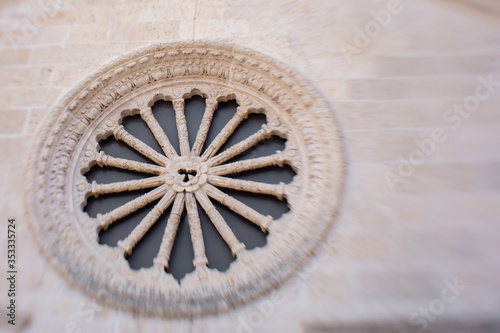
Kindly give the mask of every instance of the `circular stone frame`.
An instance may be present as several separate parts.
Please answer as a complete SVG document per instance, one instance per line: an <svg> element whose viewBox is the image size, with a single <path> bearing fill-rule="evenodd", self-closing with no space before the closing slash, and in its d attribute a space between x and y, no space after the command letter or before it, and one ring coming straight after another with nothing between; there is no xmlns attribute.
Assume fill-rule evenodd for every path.
<svg viewBox="0 0 500 333"><path fill-rule="evenodd" d="M105 65L66 94L46 120L38 135L29 162L25 189L29 220L45 254L66 277L91 296L113 306L139 312L173 317L198 315L223 311L259 297L277 286L299 269L324 239L338 210L343 186L344 170L342 143L332 112L326 103L307 81L282 63L248 49L231 44L207 42L188 42L151 45L129 53ZM198 94L206 98L236 99L238 106L267 114L269 126L287 137L287 152L285 162L293 167L297 175L285 191L290 211L271 223L268 229L267 244L260 248L240 251L228 270L223 273L201 264L179 282L170 275L155 268L130 269L121 249L98 244L99 221L88 216L82 209L89 194L89 184L85 182L84 173L100 159L96 153L99 141L113 134L113 127L125 116L138 113L145 107L151 107L156 100L183 98ZM205 185L201 180L193 191Z"/></svg>

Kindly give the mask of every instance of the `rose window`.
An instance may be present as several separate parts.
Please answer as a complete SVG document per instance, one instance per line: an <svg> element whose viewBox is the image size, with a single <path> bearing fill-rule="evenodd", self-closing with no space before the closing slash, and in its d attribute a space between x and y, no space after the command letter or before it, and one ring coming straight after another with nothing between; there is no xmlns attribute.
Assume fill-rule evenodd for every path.
<svg viewBox="0 0 500 333"><path fill-rule="evenodd" d="M295 274L311 257L330 229L340 204L344 173L341 139L332 112L327 104L305 79L281 63L253 51L230 44L203 42L152 45L132 52L103 66L70 91L57 104L38 135L30 160L26 184L26 202L32 227L47 258L77 287L106 304L138 312L178 317L225 311L264 295ZM216 234L230 254L231 261L223 268L217 266L218 257L211 252L212 241L208 233ZM176 277L171 272L176 253L192 252L192 267ZM155 249L150 264L137 265L134 259L145 242ZM237 220L261 238L262 242L251 243L247 232L238 231ZM189 104L196 99L204 106L197 119L189 112ZM266 205L251 203L246 196L260 198L278 208L274 212L266 211ZM258 174L273 169L273 177L259 178ZM114 145L124 148L122 155L113 153ZM134 126L142 127L144 131L137 131Z"/></svg>

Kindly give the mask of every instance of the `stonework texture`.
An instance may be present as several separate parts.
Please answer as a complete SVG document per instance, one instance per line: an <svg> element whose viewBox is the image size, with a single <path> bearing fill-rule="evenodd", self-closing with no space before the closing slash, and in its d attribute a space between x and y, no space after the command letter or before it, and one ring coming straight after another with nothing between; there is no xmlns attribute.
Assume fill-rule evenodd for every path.
<svg viewBox="0 0 500 333"><path fill-rule="evenodd" d="M9 325L3 309L0 332L420 332L498 332L500 307L500 147L500 6L493 1L401 0L386 1L292 0L178 0L156 1L5 0L0 3L0 195L0 258L7 258L7 219L16 218L18 276L16 326ZM25 183L27 162L45 118L76 84L106 63L142 46L185 41L204 41L232 43L269 56L301 73L322 95L333 112L342 136L346 170L341 206L326 239L302 269L272 291L235 309L217 314L174 319L131 313L95 301L64 277L45 257L27 221ZM0 274L0 307L7 307L7 280ZM0 261L3 275L7 263Z"/></svg>

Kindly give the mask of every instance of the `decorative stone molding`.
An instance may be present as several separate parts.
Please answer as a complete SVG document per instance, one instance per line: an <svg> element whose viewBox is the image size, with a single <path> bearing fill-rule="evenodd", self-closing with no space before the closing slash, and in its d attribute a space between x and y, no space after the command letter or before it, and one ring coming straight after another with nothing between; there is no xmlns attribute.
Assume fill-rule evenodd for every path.
<svg viewBox="0 0 500 333"><path fill-rule="evenodd" d="M152 45L130 53L106 65L69 92L58 104L38 135L29 163L26 187L26 200L32 227L45 253L67 278L92 296L114 306L144 313L172 316L190 316L226 310L262 295L278 285L299 269L325 237L337 212L343 183L343 161L341 141L334 118L327 104L304 79L282 64L265 56L244 48L222 43L190 42L184 43ZM160 249L152 267L133 271L125 260L136 244L171 204L172 206ZM194 253L194 270L179 282L166 272L180 216L186 209ZM222 273L210 268L205 252L197 204L203 208L237 259ZM213 200L222 203L268 233L266 246L249 250L238 240L213 204ZM223 192L224 188L271 195L287 201L290 211L277 219L263 215ZM120 241L116 247L98 244L99 231L155 200L160 200L128 237ZM139 189L152 189L147 193L108 213L92 218L82 211L88 197ZM297 174L290 184L268 184L229 178L230 173L282 165L290 165ZM151 174L144 179L108 184L88 183L84 175L94 165L119 168ZM152 104L161 99L173 102L180 143L180 156L174 149L151 111ZM189 144L189 135L184 114L184 99L198 94L206 99L206 109L193 148ZM235 115L207 148L203 148L218 101L236 100L238 107ZM230 163L225 162L273 135L286 139L286 149L273 155ZM233 132L250 113L264 114L268 122L256 133L220 153L220 148ZM108 156L100 150L99 141L114 136L150 159L150 164ZM121 124L123 117L139 114L149 128L162 149L161 154L127 132Z"/></svg>

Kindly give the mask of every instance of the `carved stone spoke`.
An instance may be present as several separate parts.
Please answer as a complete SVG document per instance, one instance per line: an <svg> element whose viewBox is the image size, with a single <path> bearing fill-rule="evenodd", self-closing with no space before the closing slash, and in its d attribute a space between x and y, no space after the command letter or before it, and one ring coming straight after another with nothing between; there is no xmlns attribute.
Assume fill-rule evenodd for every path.
<svg viewBox="0 0 500 333"><path fill-rule="evenodd" d="M270 184L259 182L244 180L230 178L212 175L208 176L208 177L208 182L213 185L236 190L254 193L265 194L274 196L281 200L283 200L285 196L285 191L286 183Z"/></svg>
<svg viewBox="0 0 500 333"><path fill-rule="evenodd" d="M101 229L106 230L112 223L129 215L145 206L163 196L167 190L167 185L163 185L129 202L115 209L110 212L103 215L97 213L97 220Z"/></svg>
<svg viewBox="0 0 500 333"><path fill-rule="evenodd" d="M225 126L212 142L203 154L202 157L206 159L210 158L217 153L217 152L227 140L240 124L247 116L247 111L249 110L239 107L238 108L236 113L233 117Z"/></svg>
<svg viewBox="0 0 500 333"><path fill-rule="evenodd" d="M168 268L171 254L181 217L184 208L185 196L185 192L177 193L167 224L160 247L160 250L157 256L153 261L155 265L161 267Z"/></svg>
<svg viewBox="0 0 500 333"><path fill-rule="evenodd" d="M98 197L100 195L114 193L118 193L127 191L131 191L149 188L159 186L164 183L163 178L158 176L143 179L127 181L111 183L109 184L99 184L93 181L90 187L90 192L94 197Z"/></svg>
<svg viewBox="0 0 500 333"><path fill-rule="evenodd" d="M267 139L271 137L272 133L267 125L263 125L261 129L256 133L243 140L236 144L232 146L223 152L208 160L209 166L216 166L223 163L240 154L246 151L254 146L261 141Z"/></svg>
<svg viewBox="0 0 500 333"><path fill-rule="evenodd" d="M203 266L208 265L208 260L205 253L205 249L200 220L195 196L191 193L186 193L186 208L188 216L191 238L193 247L194 257L193 263L194 267Z"/></svg>
<svg viewBox="0 0 500 333"><path fill-rule="evenodd" d="M205 187L208 195L226 206L235 212L240 215L259 226L263 231L267 231L273 219L271 216L265 216L259 213L238 200L226 194L215 187L209 184L208 183Z"/></svg>
<svg viewBox="0 0 500 333"><path fill-rule="evenodd" d="M160 174L164 172L164 168L159 166L154 165L126 159L117 158L107 155L101 150L96 156L96 160L97 164L101 167L106 166L118 168L126 170L152 174Z"/></svg>
<svg viewBox="0 0 500 333"><path fill-rule="evenodd" d="M184 109L185 105L184 99L178 99L173 101L173 105L175 113L177 129L178 133L180 147L181 155L184 156L189 156L190 154L189 134L188 133L187 123L185 117L185 113Z"/></svg>
<svg viewBox="0 0 500 333"><path fill-rule="evenodd" d="M217 101L212 99L206 99L206 106L205 110L193 147L191 154L195 156L199 156L201 152L207 136L210 128L215 110L217 106Z"/></svg>
<svg viewBox="0 0 500 333"><path fill-rule="evenodd" d="M168 159L164 156L160 154L152 148L126 131L122 125L119 125L114 128L113 133L116 139L124 142L128 145L133 148L140 153L153 161L159 164L164 166L168 163Z"/></svg>
<svg viewBox="0 0 500 333"><path fill-rule="evenodd" d="M203 189L199 189L195 194L198 201L207 214L219 233L230 248L234 257L241 251L245 249L245 245L238 241L238 240L227 223L222 216L216 209Z"/></svg>
<svg viewBox="0 0 500 333"><path fill-rule="evenodd" d="M171 159L178 155L175 149L171 144L166 134L154 116L150 107L141 110L141 116L148 126L162 149L166 156Z"/></svg>
<svg viewBox="0 0 500 333"><path fill-rule="evenodd" d="M170 188L162 198L140 223L141 224L137 225L129 236L123 240L118 242L118 247L122 249L127 255L130 255L132 250L135 246L144 236L147 232L154 224L170 205L174 199L175 195L175 191Z"/></svg>
<svg viewBox="0 0 500 333"><path fill-rule="evenodd" d="M284 153L279 151L272 155L263 157L250 159L221 165L215 166L210 169L210 174L215 175L227 175L245 171L254 170L271 166L278 166L283 167L286 160Z"/></svg>

